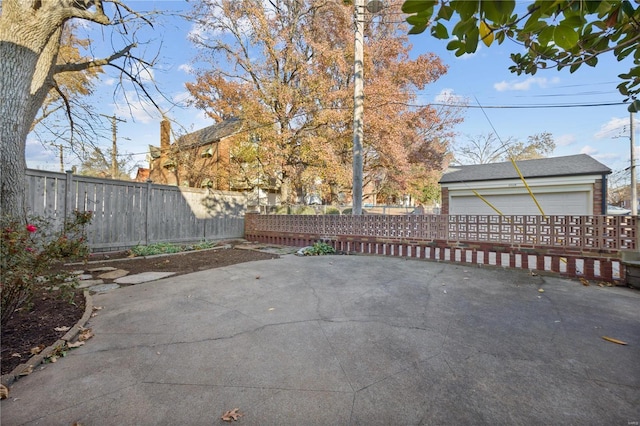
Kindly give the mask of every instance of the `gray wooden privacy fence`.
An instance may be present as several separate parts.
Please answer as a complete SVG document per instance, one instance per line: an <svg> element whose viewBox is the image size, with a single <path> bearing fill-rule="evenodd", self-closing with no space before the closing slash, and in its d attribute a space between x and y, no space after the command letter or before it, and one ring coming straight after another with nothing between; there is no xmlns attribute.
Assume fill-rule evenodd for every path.
<svg viewBox="0 0 640 426"><path fill-rule="evenodd" d="M31 214L48 218L56 226L62 226L65 217L72 215L74 210L94 212L93 220L87 227L88 241L93 252L121 250L141 244L145 245L162 242L184 243L197 241L233 238L242 238L244 234L244 214L246 210L246 197L241 193L161 185L156 184L104 179L53 172L28 169L26 173L27 193L27 205Z"/></svg>

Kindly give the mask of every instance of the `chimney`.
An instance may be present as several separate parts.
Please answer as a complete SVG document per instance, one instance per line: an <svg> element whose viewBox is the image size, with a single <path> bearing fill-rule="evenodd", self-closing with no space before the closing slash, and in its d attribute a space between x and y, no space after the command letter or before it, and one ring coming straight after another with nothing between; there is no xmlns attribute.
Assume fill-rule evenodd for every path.
<svg viewBox="0 0 640 426"><path fill-rule="evenodd" d="M171 123L166 119L161 120L160 137L161 158L166 159L170 149L170 143Z"/></svg>

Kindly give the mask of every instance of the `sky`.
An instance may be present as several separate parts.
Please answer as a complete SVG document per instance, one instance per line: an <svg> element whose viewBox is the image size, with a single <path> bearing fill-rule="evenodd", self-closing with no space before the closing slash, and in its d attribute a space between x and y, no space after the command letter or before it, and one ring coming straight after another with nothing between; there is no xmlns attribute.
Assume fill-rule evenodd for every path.
<svg viewBox="0 0 640 426"><path fill-rule="evenodd" d="M553 157L584 153L590 155L616 172L628 169L630 162L630 116L616 87L619 82L617 75L629 70L630 62L618 63L612 54L604 54L595 68L584 66L574 73L552 69L540 71L534 76L509 73L509 54L520 48L508 40L501 45L481 46L475 54L458 57L446 50L446 41L436 39L426 34L411 36L412 56L428 52L436 53L448 67L448 73L416 95L418 104L438 104L447 96L455 96L466 101L470 107L463 112L464 121L453 129L457 135L454 143L463 143L470 137L495 131L502 140L509 138L526 141L527 137L543 132L550 132L557 144ZM188 94L184 83L196 81L192 73L197 52L187 37L193 25L177 16L166 15L157 19L153 30L148 30L149 43L139 48L152 57L159 52L158 65L145 79L157 85L167 99L157 98L162 109L183 128L173 130L192 131L214 124L200 110L187 106ZM115 115L126 122L117 122L118 154L130 154L140 166L147 167L148 144L159 145L160 115L134 95L128 85L114 97L119 75L108 69L97 82L95 94L89 101L96 112L109 116ZM30 136L27 141L26 157L28 167L56 171L60 170L59 152ZM186 13L191 5L184 1L157 0L126 2L135 10L158 9ZM107 52L111 44L108 35L98 27L86 26L82 28L94 44L96 57ZM110 122L104 117L105 132L95 143L104 149L111 146ZM65 153L65 170L77 163L69 153ZM636 142L640 123L636 117ZM364 124L366 129L366 98Z"/></svg>

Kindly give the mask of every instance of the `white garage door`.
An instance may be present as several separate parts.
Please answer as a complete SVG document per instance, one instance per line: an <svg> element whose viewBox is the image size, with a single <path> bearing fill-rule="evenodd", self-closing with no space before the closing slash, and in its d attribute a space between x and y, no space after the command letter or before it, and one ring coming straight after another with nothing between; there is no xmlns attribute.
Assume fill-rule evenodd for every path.
<svg viewBox="0 0 640 426"><path fill-rule="evenodd" d="M536 194L536 198L546 215L592 215L592 209L589 192L581 192ZM534 202L528 194L519 194L515 195L488 195L482 196L505 215L537 215L541 214ZM480 198L474 195L470 196L456 196L451 194L449 213L464 215L480 214L493 215L498 214Z"/></svg>

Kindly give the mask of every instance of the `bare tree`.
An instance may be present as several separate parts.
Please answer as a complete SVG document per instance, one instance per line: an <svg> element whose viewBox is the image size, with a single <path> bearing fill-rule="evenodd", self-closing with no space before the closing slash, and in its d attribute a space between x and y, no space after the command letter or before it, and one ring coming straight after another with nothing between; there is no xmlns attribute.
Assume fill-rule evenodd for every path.
<svg viewBox="0 0 640 426"><path fill-rule="evenodd" d="M494 133L481 134L474 136L466 136L466 143L456 147L455 146L453 151L456 161L461 164L486 164L511 160L525 160L543 158L553 153L556 145L551 134L547 132L542 132L528 137L526 142L518 141L511 137L501 141Z"/></svg>

